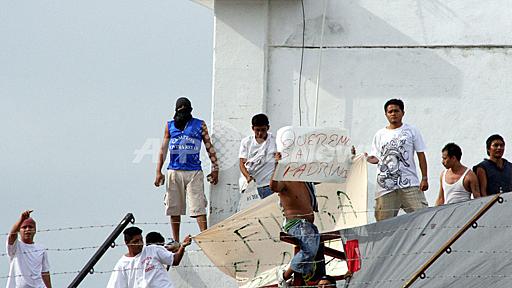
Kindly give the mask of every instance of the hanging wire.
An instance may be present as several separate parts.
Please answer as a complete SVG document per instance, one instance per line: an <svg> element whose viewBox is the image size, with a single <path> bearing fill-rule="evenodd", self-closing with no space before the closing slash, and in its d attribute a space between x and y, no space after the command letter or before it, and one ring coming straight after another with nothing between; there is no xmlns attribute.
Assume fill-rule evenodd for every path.
<svg viewBox="0 0 512 288"><path fill-rule="evenodd" d="M318 115L319 95L320 79L321 73L322 59L323 53L323 49L324 33L326 17L327 5L327 0L324 0L323 14L322 19L321 34L319 50L319 59L316 83L315 104L314 125L316 128L317 124Z"/></svg>
<svg viewBox="0 0 512 288"><path fill-rule="evenodd" d="M305 48L305 29L306 25L305 16L304 1L300 0L301 4L302 12L302 37L301 52L301 56L299 73L298 94L298 98L299 120L299 126L302 126L302 118L301 97L302 78L303 70L304 54Z"/></svg>

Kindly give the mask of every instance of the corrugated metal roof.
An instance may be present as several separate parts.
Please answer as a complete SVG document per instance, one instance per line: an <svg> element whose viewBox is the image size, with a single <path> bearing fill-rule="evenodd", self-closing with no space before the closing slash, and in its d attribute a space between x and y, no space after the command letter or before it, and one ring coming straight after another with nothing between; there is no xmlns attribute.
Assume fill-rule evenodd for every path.
<svg viewBox="0 0 512 288"><path fill-rule="evenodd" d="M465 202L429 208L377 223L340 231L343 240L358 239L361 258L361 270L355 273L348 287L403 287L420 269L438 251L467 223L471 223L472 218L494 197L485 197ZM512 250L509 245L512 237L512 193L502 194L504 202L494 204L477 222L478 226L474 229L470 228L455 242L450 247L451 253L444 252L425 272L423 280L419 278L409 287L476 287L510 287L512 282Z"/></svg>

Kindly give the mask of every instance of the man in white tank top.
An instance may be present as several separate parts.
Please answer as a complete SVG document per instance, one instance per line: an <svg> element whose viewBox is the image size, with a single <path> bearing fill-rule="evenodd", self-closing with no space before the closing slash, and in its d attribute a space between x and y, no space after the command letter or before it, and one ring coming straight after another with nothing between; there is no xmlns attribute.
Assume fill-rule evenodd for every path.
<svg viewBox="0 0 512 288"><path fill-rule="evenodd" d="M437 206L445 204L455 203L470 200L472 194L474 199L480 197L480 191L477 177L473 171L460 163L460 161L462 154L461 148L457 145L453 143L448 143L442 150L442 164L446 169L441 173L440 180L440 189L438 197L436 201Z"/></svg>

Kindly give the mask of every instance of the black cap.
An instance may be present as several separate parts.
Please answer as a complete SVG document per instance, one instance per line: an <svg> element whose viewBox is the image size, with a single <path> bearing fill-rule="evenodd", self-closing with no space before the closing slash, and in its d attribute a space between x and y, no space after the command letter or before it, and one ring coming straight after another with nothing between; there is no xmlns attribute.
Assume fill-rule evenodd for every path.
<svg viewBox="0 0 512 288"><path fill-rule="evenodd" d="M192 108L190 100L185 97L181 97L177 99L175 107L175 111L179 111L183 109L189 108L190 109Z"/></svg>

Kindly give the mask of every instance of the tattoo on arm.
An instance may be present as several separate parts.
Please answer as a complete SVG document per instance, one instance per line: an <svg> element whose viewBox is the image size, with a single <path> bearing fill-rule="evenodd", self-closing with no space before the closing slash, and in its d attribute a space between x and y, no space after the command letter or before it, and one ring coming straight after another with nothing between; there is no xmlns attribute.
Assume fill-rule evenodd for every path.
<svg viewBox="0 0 512 288"><path fill-rule="evenodd" d="M212 143L211 144L211 139L209 135L207 127L205 122L203 120L202 127L202 133L203 141L211 162L212 164L212 170L217 171L219 170L219 165L218 160L215 149Z"/></svg>

